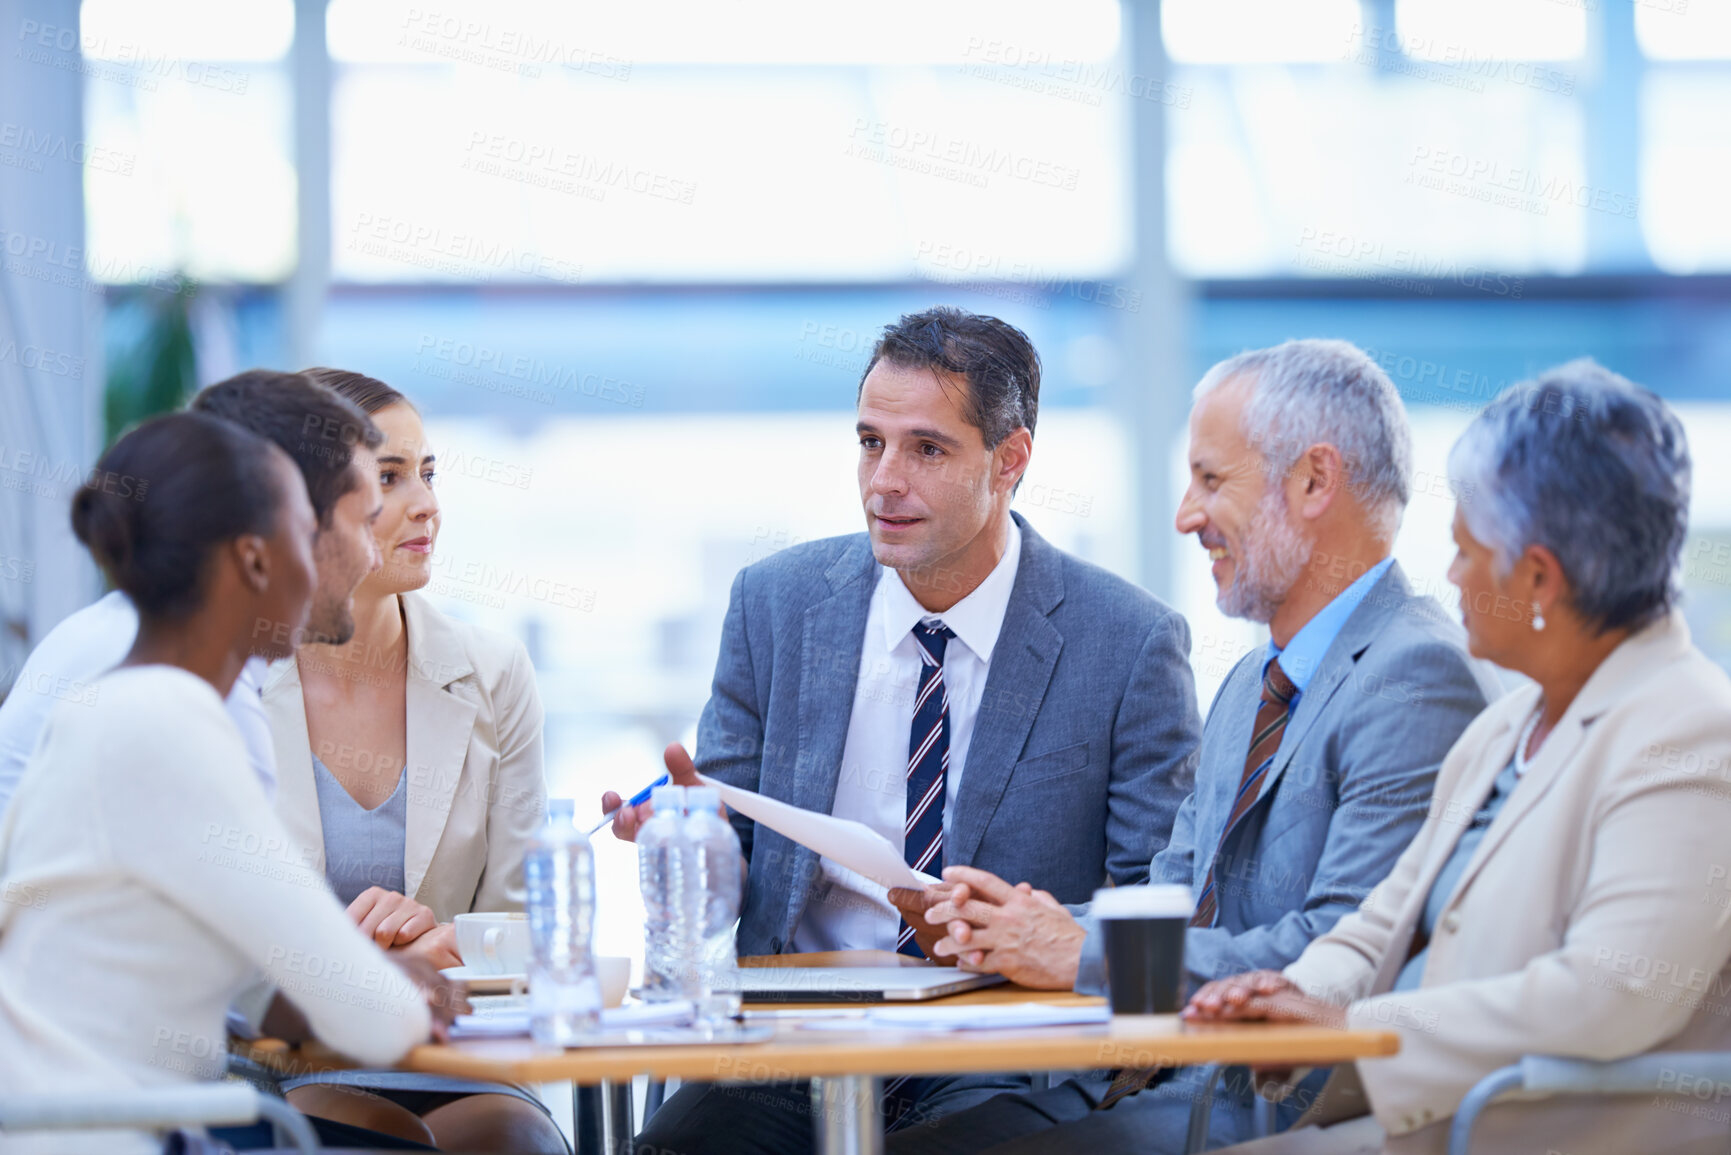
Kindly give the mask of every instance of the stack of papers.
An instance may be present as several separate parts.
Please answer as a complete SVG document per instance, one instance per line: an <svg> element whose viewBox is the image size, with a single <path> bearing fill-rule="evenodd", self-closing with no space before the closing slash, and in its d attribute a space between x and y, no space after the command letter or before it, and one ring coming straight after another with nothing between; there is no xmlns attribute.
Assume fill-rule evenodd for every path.
<svg viewBox="0 0 1731 1155"><path fill-rule="evenodd" d="M685 1025L693 1019L693 1005L688 1000L658 1004L635 1004L602 1010L600 1017L600 1027L604 1030L626 1030L639 1028ZM519 1005L457 1016L451 1029L451 1039L469 1039L525 1036L530 1033L530 1014L527 1005Z"/></svg>
<svg viewBox="0 0 1731 1155"><path fill-rule="evenodd" d="M1004 1005L881 1007L850 1017L829 1016L801 1022L800 1027L807 1030L854 1031L864 1028L935 1031L952 1031L994 1029L1020 1029L1053 1026L1104 1024L1110 1021L1110 1008L1105 1005L1063 1007L1037 1003Z"/></svg>

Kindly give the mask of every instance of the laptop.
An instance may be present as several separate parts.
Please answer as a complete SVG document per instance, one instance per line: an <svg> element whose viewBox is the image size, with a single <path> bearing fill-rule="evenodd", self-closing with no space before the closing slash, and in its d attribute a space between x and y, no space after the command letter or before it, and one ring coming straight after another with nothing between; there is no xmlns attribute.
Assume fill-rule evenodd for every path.
<svg viewBox="0 0 1731 1155"><path fill-rule="evenodd" d="M748 967L717 981L716 990L737 991L746 1002L805 1002L842 1003L919 1002L1006 982L1002 975L969 973L948 967L869 966L865 967Z"/></svg>

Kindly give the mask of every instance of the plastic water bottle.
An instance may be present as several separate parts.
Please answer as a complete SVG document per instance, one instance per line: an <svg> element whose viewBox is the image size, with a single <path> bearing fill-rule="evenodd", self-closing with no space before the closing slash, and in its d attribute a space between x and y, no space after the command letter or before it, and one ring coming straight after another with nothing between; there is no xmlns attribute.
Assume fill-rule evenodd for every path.
<svg viewBox="0 0 1731 1155"><path fill-rule="evenodd" d="M657 787L652 794L653 815L637 832L640 884L645 912L645 968L641 994L647 1003L669 1002L688 997L681 975L678 939L684 934L679 903L684 891L683 819L686 801L684 787L668 785Z"/></svg>
<svg viewBox="0 0 1731 1155"><path fill-rule="evenodd" d="M731 1019L739 1010L740 996L735 992L715 990L735 985L726 980L737 970L735 927L741 910L744 886L741 847L732 825L720 814L720 793L710 786L687 789L687 812L684 829L694 910L702 910L692 945L695 949L692 970L696 979L691 994L700 1023L715 1024Z"/></svg>
<svg viewBox="0 0 1731 1155"><path fill-rule="evenodd" d="M547 822L524 856L532 954L529 973L531 1034L539 1044L564 1047L577 1043L598 1027L601 993L592 948L595 906L595 884L592 852L587 838L573 825L574 803L569 799L552 799Z"/></svg>

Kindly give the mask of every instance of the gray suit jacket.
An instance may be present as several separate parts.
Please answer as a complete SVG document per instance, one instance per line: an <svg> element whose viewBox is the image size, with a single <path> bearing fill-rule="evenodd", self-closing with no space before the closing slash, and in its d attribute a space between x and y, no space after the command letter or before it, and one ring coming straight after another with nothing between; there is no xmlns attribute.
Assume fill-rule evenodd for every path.
<svg viewBox="0 0 1731 1155"><path fill-rule="evenodd" d="M1463 632L1437 601L1413 595L1398 562L1378 581L1343 625L1302 695L1256 801L1223 847L1219 842L1241 778L1260 697L1265 650L1259 646L1238 662L1215 697L1204 728L1195 793L1183 802L1170 842L1151 862L1148 881L1186 885L1199 897L1218 846L1217 924L1187 932L1185 961L1189 985L1255 969L1283 969L1357 904L1385 876L1424 822L1441 761L1467 726L1501 690L1492 671L1466 654ZM1077 989L1102 992L1104 979L1099 929L1084 916L1089 931Z"/></svg>
<svg viewBox="0 0 1731 1155"><path fill-rule="evenodd" d="M999 643L994 652L946 842L945 863L975 865L1015 882L1028 881L1070 903L1084 901L1109 877L1120 884L1142 879L1149 858L1165 847L1180 801L1190 793L1200 726L1188 657L1189 629L1180 615L1140 588L1051 547L1021 517L1022 552ZM701 773L825 814L833 805L861 661L864 628L879 571L865 533L795 545L741 571L733 585L712 691L699 722L696 762ZM749 865L749 883L737 938L741 955L783 953L821 877L816 854L735 814L734 819Z"/></svg>
<svg viewBox="0 0 1731 1155"><path fill-rule="evenodd" d="M1218 846L1216 926L1188 929L1185 942L1186 987L1247 970L1284 968L1358 905L1389 872L1425 821L1441 762L1463 732L1501 688L1491 669L1465 652L1463 631L1433 598L1415 596L1396 562L1348 617L1300 698L1256 800L1222 847L1220 840L1242 775L1260 699L1265 647L1258 646L1237 663L1217 694L1205 723L1194 795L1184 800L1168 846L1151 861L1147 881L1185 885L1200 897ZM1132 1111L1144 1130L1181 1134L1193 1096L1200 1091L1201 1068L1188 1068L1159 1090L1141 1093L1114 1111ZM1234 1143L1251 1137L1251 1079L1235 1068L1216 1092L1209 1145ZM1080 907L1073 909L1088 929L1076 989L1085 993L1106 992L1099 925ZM1313 1074L1278 1110L1280 1128L1290 1126L1327 1079L1324 1071ZM1106 1076L1085 1076L1083 1089L1097 1100L1109 1086Z"/></svg>

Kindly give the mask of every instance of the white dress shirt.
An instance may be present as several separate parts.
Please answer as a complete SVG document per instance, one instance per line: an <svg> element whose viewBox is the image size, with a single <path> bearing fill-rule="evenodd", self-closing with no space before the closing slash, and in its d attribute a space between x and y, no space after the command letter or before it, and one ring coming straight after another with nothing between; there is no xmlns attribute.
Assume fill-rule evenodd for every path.
<svg viewBox="0 0 1731 1155"><path fill-rule="evenodd" d="M96 681L125 660L135 642L139 626L138 613L126 594L115 591L61 621L31 653L0 709L0 816L3 816L55 706L63 700L93 704L99 692ZM224 704L245 745L247 760L269 799L275 795L275 758L270 728L260 695L269 663L253 657L238 676Z"/></svg>
<svg viewBox="0 0 1731 1155"><path fill-rule="evenodd" d="M956 634L947 644L942 671L949 702L950 742L944 825L947 840L973 729L1019 565L1022 535L1012 519L1004 557L978 587L941 615L928 612L911 594L895 570L881 566L865 625L858 681L831 814L874 828L898 848L903 847L910 738L922 662L912 632L918 622L941 623ZM793 951L895 949L901 919L881 886L825 860L823 874L793 936Z"/></svg>
<svg viewBox="0 0 1731 1155"><path fill-rule="evenodd" d="M245 768L241 739L210 684L175 666L147 665L121 669L98 680L93 701L58 703L0 829L0 1085L11 1095L83 1092L94 1095L220 1079L224 1072L224 1007L260 971L305 1014L319 1039L369 1066L389 1065L429 1033L426 1001L386 955L353 925L317 870L306 862ZM160 1153L162 1141L140 1133L44 1132L0 1138L0 1151Z"/></svg>

